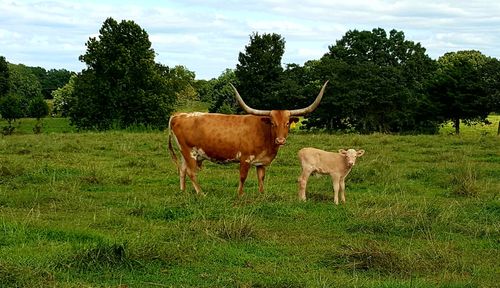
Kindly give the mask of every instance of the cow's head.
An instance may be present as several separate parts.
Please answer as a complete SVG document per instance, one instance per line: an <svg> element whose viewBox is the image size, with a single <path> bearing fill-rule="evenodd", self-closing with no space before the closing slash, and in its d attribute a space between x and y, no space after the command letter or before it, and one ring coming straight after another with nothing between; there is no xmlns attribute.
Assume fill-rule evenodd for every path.
<svg viewBox="0 0 500 288"><path fill-rule="evenodd" d="M271 132L274 139L274 143L278 145L284 145L289 132L290 125L299 121L299 120L296 116L304 115L313 111L319 104L323 96L328 81L326 80L314 102L310 106L301 109L287 110L257 110L246 105L235 87L231 84L235 92L236 98L240 105L247 113L260 116L267 116L261 119L263 121L271 126Z"/></svg>

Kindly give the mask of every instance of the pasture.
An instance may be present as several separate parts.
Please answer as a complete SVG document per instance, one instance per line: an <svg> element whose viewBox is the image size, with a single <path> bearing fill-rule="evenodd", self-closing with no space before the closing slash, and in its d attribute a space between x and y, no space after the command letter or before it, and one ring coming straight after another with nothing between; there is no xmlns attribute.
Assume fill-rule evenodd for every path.
<svg viewBox="0 0 500 288"><path fill-rule="evenodd" d="M500 279L500 138L496 133L497 126L462 127L463 135L455 136L445 132L432 136L364 135L291 132L287 142L266 172L265 193L259 195L255 169L250 171L246 184L244 197L237 198L238 169L236 164L220 165L204 162L198 181L207 197L196 196L189 180L185 194L180 192L177 171L167 152L167 134L163 132L143 132L125 131L76 133L59 120L47 119L43 134L29 134L29 128L20 128L18 134L0 137L0 287L495 287ZM307 146L336 151L340 148L366 149L365 155L359 159L346 181L346 205L334 206L331 179L326 176L309 178L306 203L297 200L297 178L301 174L296 151Z"/></svg>

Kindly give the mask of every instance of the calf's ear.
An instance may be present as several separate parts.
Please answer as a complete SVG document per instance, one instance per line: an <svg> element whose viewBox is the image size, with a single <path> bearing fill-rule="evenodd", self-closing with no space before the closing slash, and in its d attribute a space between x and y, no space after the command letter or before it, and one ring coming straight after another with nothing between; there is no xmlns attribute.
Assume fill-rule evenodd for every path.
<svg viewBox="0 0 500 288"><path fill-rule="evenodd" d="M357 157L361 157L365 152L365 150L361 150L357 151Z"/></svg>
<svg viewBox="0 0 500 288"><path fill-rule="evenodd" d="M347 155L347 151L343 149L340 149L338 150L341 155L346 156Z"/></svg>

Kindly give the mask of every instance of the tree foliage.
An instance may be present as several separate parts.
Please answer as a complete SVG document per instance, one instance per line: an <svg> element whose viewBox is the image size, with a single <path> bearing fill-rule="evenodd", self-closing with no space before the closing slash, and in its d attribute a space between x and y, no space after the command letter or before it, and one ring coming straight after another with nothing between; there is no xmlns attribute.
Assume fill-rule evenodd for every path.
<svg viewBox="0 0 500 288"><path fill-rule="evenodd" d="M57 89L52 92L52 97L54 100L53 105L53 109L52 113L58 116L67 117L69 114L69 104L73 96L74 86L75 81L77 77L76 74L73 74L65 85Z"/></svg>
<svg viewBox="0 0 500 288"><path fill-rule="evenodd" d="M28 107L30 102L34 99L42 96L42 88L37 76L33 72L31 68L22 64L17 65L9 63L9 91L19 97L19 103L22 114L22 117L29 116L28 111Z"/></svg>
<svg viewBox="0 0 500 288"><path fill-rule="evenodd" d="M488 61L483 65L482 70L483 79L485 83L486 87L486 91L489 96L489 105L488 103L489 110L495 113L500 114L500 61L495 58L488 58Z"/></svg>
<svg viewBox="0 0 500 288"><path fill-rule="evenodd" d="M14 126L12 125L15 121L23 116L23 112L21 108L21 98L14 93L10 92L7 94L0 98L0 114L3 119L7 120L8 126L3 128L3 134L8 135L12 134L14 130Z"/></svg>
<svg viewBox="0 0 500 288"><path fill-rule="evenodd" d="M45 99L52 99L52 92L62 87L67 84L70 79L72 75L75 75L75 73L64 69L51 69L46 72L45 77L41 81L42 89L42 93Z"/></svg>
<svg viewBox="0 0 500 288"><path fill-rule="evenodd" d="M239 53L239 62L236 67L235 74L238 81L238 90L241 95L247 104L257 109L281 109L285 101L278 98L278 92L283 71L281 64L282 57L284 53L285 41L279 34L261 34L255 33L250 36L250 42L245 48L245 53Z"/></svg>
<svg viewBox="0 0 500 288"><path fill-rule="evenodd" d="M74 84L74 91L70 103L70 116L73 124L82 129L108 129L112 127L125 127L137 124L160 128L166 127L175 102L175 91L169 88L161 66L156 64L154 60L155 53L148 38L148 34L138 25L132 21L123 21L119 23L111 18L107 18L101 27L99 38L90 38L86 44L87 48L86 54L80 56L80 60L86 63L87 67L79 75Z"/></svg>
<svg viewBox="0 0 500 288"><path fill-rule="evenodd" d="M9 71L8 64L5 58L6 57L0 56L0 98L6 95L9 90Z"/></svg>
<svg viewBox="0 0 500 288"><path fill-rule="evenodd" d="M30 117L36 118L37 121L33 129L34 133L37 134L41 132L42 126L42 119L48 115L49 113L49 108L47 103L43 97L39 96L31 100L28 107L28 113Z"/></svg>
<svg viewBox="0 0 500 288"><path fill-rule="evenodd" d="M227 69L216 79L212 79L208 85L207 94L203 96L206 99L210 99L210 103L209 112L214 112L226 114L234 114L238 112L239 106L235 99L234 92L233 88L229 84L233 85L238 86L238 84L234 70Z"/></svg>
<svg viewBox="0 0 500 288"><path fill-rule="evenodd" d="M499 80L494 75L498 76L498 70L489 70L496 61L484 55L480 51L468 50L467 51L449 52L438 59L438 69L436 70L430 90L432 96L438 104L439 113L443 121L451 120L458 135L460 131L460 121L469 124L477 122L484 122L489 113L495 110L493 102L496 92L492 89Z"/></svg>
<svg viewBox="0 0 500 288"><path fill-rule="evenodd" d="M167 79L169 87L174 91L176 91L175 93L177 101L182 104L188 101L193 101L198 99L198 95L194 87L195 77L195 73L189 70L184 66L178 65L170 69L166 66L165 68L167 72L164 76Z"/></svg>
<svg viewBox="0 0 500 288"><path fill-rule="evenodd" d="M425 49L420 44L405 40L403 32L391 30L389 36L381 27L370 31L348 31L343 38L328 48L329 52L325 54L314 68L317 79L327 78L331 80L322 102L306 123L306 127L333 129L352 130L364 133L375 132L402 132L417 131L434 132L437 128L437 123L432 112L432 104L428 98L425 90L426 84L432 72L436 68L433 60L425 54Z"/></svg>

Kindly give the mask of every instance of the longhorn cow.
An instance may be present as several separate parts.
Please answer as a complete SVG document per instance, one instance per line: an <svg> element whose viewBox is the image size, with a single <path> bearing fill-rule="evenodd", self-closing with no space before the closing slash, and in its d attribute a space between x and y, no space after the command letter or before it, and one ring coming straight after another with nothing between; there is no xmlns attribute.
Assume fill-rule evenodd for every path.
<svg viewBox="0 0 500 288"><path fill-rule="evenodd" d="M231 85L234 90L236 99L245 112L252 115L229 115L213 113L177 113L169 118L169 136L168 145L171 155L180 175L180 189L185 192L185 180L187 173L197 194L202 193L197 180L197 170L201 168L202 160L208 160L218 163L226 163L235 162L240 164L240 177L238 191L239 197L244 194L243 187L251 165L256 166L259 189L259 193L264 191L263 181L265 176L265 167L271 164L277 154L279 147L285 144L289 131L290 124L298 121L297 116L304 115L311 112L319 105L328 81L326 81L322 87L314 102L306 108L291 110L257 110L246 105L235 87ZM172 145L172 135L174 136L182 156L182 162L180 166Z"/></svg>

